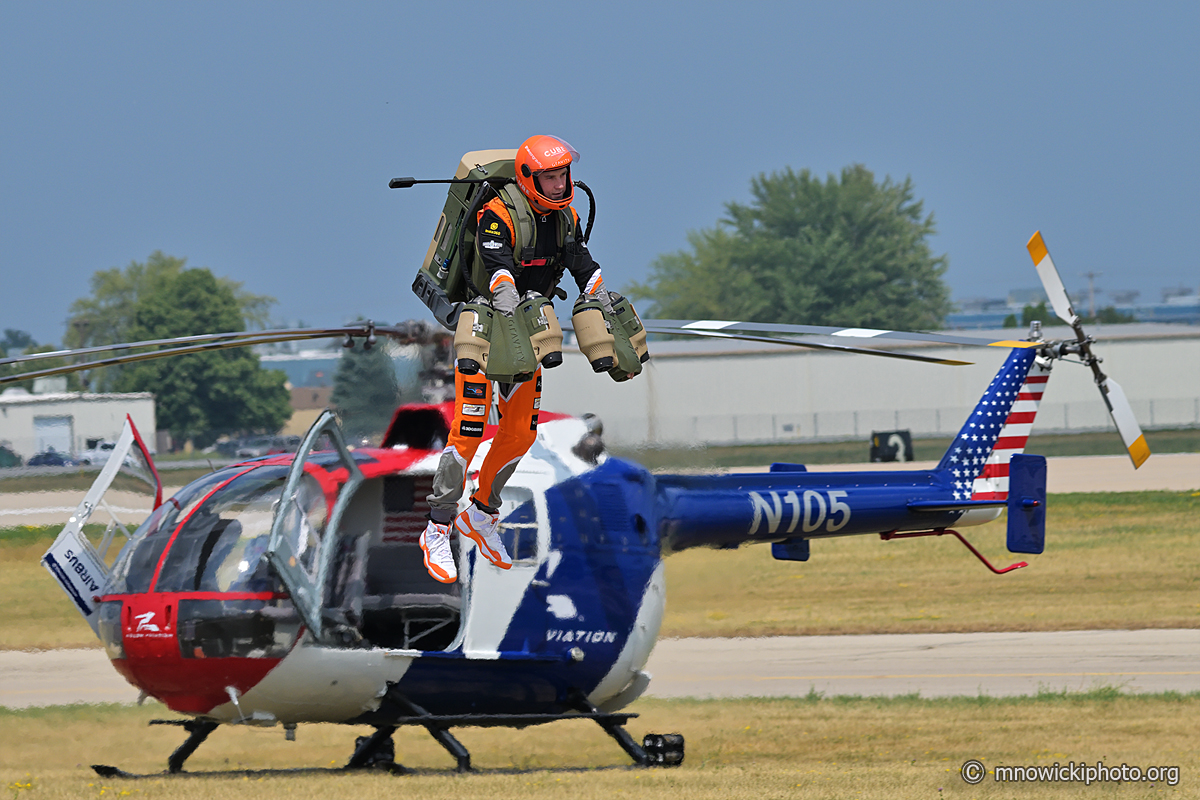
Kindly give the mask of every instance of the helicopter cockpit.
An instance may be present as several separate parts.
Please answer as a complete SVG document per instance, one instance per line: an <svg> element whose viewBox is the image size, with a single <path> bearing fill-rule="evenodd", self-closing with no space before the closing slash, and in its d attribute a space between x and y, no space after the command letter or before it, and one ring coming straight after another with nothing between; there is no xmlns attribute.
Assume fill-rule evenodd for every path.
<svg viewBox="0 0 1200 800"><path fill-rule="evenodd" d="M135 533L114 564L101 606L101 634L112 655L120 650L122 596L153 591L178 595L175 615L180 651L183 658L222 657L282 657L294 642L300 622L279 578L272 572L265 558L273 518L288 472L287 466L275 465L251 469L235 467L217 471L189 485L158 508ZM314 478L302 482L303 505L311 535L305 537L303 552L312 561L325 523L324 495Z"/></svg>
<svg viewBox="0 0 1200 800"><path fill-rule="evenodd" d="M370 456L350 453L330 427L320 432L316 426L290 465L279 458L221 468L192 482L152 510L121 550L97 593L96 629L112 659L128 658L127 645L143 634L134 618L144 601L130 602L136 596L169 597L159 617L148 623L174 635L181 658L282 658L305 628L315 640L334 647L372 647L422 651L448 649L460 634L463 601L461 584L440 584L427 573L418 541L426 516L425 498L431 490L431 474L380 472ZM515 523L509 533L516 557L530 557L537 538ZM358 466L371 464L366 478Z"/></svg>
<svg viewBox="0 0 1200 800"><path fill-rule="evenodd" d="M79 604L116 666L134 683L178 710L209 707L228 692L230 669L268 671L302 641L328 648L436 652L462 647L466 655L494 650L465 612L465 597L474 589L516 604L524 592L498 588L497 580L524 588L545 560L546 534L539 525L539 495L526 485L512 485L504 489L501 532L514 563L510 571L469 568L454 585L438 583L426 570L419 540L427 518L433 471L417 466L436 454L421 447L348 451L331 414L310 431L296 456L274 456L220 468L191 482L163 502L154 466L131 425L124 442L153 475L154 505L139 511L141 523L134 531L121 527L128 540L115 558L102 556L77 527L68 526L45 560ZM107 508L106 490L118 482L113 475L98 478L84 505ZM455 540L461 562L472 563L469 546ZM233 660L221 665L204 663L212 658ZM75 564L87 555L86 569Z"/></svg>

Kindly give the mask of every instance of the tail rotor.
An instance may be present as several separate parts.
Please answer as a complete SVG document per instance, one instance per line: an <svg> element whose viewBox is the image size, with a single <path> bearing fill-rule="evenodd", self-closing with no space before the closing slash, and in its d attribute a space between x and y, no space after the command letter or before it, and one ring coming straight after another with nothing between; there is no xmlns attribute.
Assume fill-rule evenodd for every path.
<svg viewBox="0 0 1200 800"><path fill-rule="evenodd" d="M1029 240L1027 247L1056 315L1071 327L1075 335L1075 340L1050 343L1045 349L1051 357L1058 358L1068 355L1078 355L1081 361L1091 369L1096 383L1135 468L1140 467L1150 455L1149 448L1124 391L1116 381L1105 375L1099 366L1102 360L1092 352L1092 344L1096 341L1084 332L1079 316L1075 312L1060 276L1050 256L1039 231Z"/></svg>

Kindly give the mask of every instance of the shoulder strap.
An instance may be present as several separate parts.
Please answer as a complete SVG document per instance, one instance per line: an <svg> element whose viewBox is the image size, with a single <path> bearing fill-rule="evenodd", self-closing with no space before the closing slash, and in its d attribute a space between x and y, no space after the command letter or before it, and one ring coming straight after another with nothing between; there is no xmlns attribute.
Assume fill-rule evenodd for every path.
<svg viewBox="0 0 1200 800"><path fill-rule="evenodd" d="M573 207L569 207L560 211L560 218L558 228L558 244L561 252L564 244L575 240L574 232L578 224L579 218L577 213Z"/></svg>
<svg viewBox="0 0 1200 800"><path fill-rule="evenodd" d="M510 214L510 219L515 223L512 228L514 237L513 248L514 257L518 264L524 261L532 259L536 243L536 228L534 223L533 212L528 202L514 183L508 183L499 191Z"/></svg>
<svg viewBox="0 0 1200 800"><path fill-rule="evenodd" d="M478 248L479 236L477 228L472 251L471 280L475 287L487 297L490 298L489 283L489 277ZM491 211L499 217L515 241L517 235L515 226L503 198L498 196L487 201L476 214L476 226L481 221L483 214L487 211Z"/></svg>

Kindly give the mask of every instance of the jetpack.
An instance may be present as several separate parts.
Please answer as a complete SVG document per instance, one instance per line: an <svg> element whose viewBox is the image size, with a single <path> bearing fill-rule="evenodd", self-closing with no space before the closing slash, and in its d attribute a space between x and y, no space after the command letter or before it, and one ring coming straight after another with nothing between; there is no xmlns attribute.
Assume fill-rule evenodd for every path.
<svg viewBox="0 0 1200 800"><path fill-rule="evenodd" d="M532 240L533 219L516 193L515 170L516 150L481 150L464 154L453 179L392 178L389 188L408 188L417 184L449 184L448 196L429 246L411 288L444 327L455 332L456 367L465 374L484 372L488 379L514 384L531 379L539 365L548 369L561 364L563 334L550 298L527 291L512 318L493 310L487 290L487 273L475 244L477 217L486 202L496 197L505 201L516 228L515 252ZM613 310L611 315L597 302L581 294L573 309L572 326L579 346L595 372L607 371L618 382L638 373L647 357L645 328L629 300L611 291ZM591 190L581 181L574 182L589 198L589 214L581 242L587 243L595 220L595 202ZM554 292L562 300L568 297L561 287Z"/></svg>

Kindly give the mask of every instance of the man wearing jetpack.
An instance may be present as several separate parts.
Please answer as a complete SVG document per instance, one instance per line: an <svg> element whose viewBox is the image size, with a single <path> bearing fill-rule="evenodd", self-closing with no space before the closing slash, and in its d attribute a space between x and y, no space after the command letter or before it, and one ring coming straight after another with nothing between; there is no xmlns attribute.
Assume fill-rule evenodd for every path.
<svg viewBox="0 0 1200 800"><path fill-rule="evenodd" d="M600 267L592 258L585 244L579 216L571 205L575 194L570 167L579 154L561 138L539 134L523 142L515 157L515 183L488 200L476 214L475 253L485 272L476 271L475 289L490 305L491 310L510 319L523 312L534 292L554 317L546 299L552 296L565 272L570 272L582 294L579 304L600 305L606 316L614 318L613 301L603 283ZM455 372L455 412L451 430L428 496L431 517L420 539L428 571L438 581L451 584L458 577L450 536L451 526L475 542L481 554L500 569L510 569L512 561L498 532L501 490L535 440L541 391L541 365L552 366L562 362L542 360L527 380L510 383L496 381L499 427L478 474L478 486L464 512L455 513L464 489L467 470L481 442L492 400L492 383L475 359L462 357L467 350L458 349ZM463 331L471 332L471 323L460 321L456 345ZM621 381L636 373L613 377Z"/></svg>

